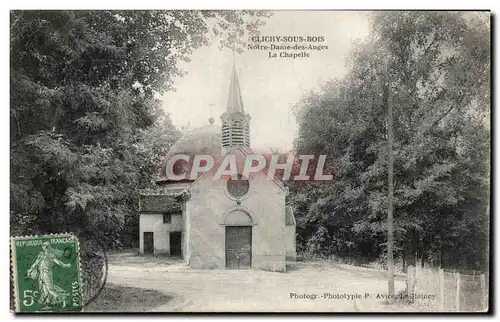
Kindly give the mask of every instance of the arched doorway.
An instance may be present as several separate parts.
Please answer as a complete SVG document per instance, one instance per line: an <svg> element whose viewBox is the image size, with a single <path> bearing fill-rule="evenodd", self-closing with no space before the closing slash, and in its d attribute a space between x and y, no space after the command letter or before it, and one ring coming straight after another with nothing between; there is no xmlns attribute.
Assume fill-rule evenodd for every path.
<svg viewBox="0 0 500 322"><path fill-rule="evenodd" d="M224 224L225 224L225 236L226 268L229 269L246 269L251 268L252 254L252 227L253 223L251 217L245 212L240 210L236 210L231 212L226 216Z"/></svg>

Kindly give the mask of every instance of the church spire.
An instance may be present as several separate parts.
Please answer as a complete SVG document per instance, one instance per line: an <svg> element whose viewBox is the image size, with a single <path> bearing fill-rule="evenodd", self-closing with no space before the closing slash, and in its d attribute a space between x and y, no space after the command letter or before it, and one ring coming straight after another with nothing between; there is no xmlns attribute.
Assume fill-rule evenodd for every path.
<svg viewBox="0 0 500 322"><path fill-rule="evenodd" d="M249 127L250 115L245 113L235 63L235 46L233 45L233 62L229 90L226 112L221 115L222 125L222 147L224 148L240 146L250 147L250 131Z"/></svg>
<svg viewBox="0 0 500 322"><path fill-rule="evenodd" d="M236 69L233 58L233 65L229 90L229 93L227 103L227 113L239 112L244 114L244 110L238 78Z"/></svg>

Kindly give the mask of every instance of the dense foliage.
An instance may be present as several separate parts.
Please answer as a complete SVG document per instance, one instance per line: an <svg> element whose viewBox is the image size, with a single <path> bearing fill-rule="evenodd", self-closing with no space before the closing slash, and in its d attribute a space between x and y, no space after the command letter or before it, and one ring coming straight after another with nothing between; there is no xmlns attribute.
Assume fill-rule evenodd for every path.
<svg viewBox="0 0 500 322"><path fill-rule="evenodd" d="M264 12L196 11L11 11L11 74L10 78L11 98L10 104L11 164L11 234L16 235L64 232L68 231L115 246L122 244L124 221L137 221L135 214L140 189L151 186L159 159L179 136L168 116L163 114L158 98L164 91L174 89L173 80L183 72L178 68L178 60L187 60L194 49L217 39L225 46L229 41L229 34L241 37L246 32L255 32L268 14Z"/></svg>
<svg viewBox="0 0 500 322"><path fill-rule="evenodd" d="M385 252L387 201L387 159L386 122L387 104L392 104L394 112L395 204L396 257L411 261L418 256L445 267L486 268L489 241L490 83L490 47L489 20L469 13L415 12L384 12L373 15L371 37L353 49L348 74L327 84L321 91L307 94L296 107L299 130L296 146L297 154L328 154L328 168L336 175L333 181L320 183L290 182L291 200L297 218L298 242L303 251L323 256L337 256L368 260L383 259ZM192 50L218 38L223 46L234 42L229 35L243 36L245 32L256 32L266 12L166 11L12 11L11 16L10 134L11 138L11 234L16 235L63 232L68 231L115 246L126 240L136 240L136 208L139 189L149 187L160 158L180 135L160 108L159 95L174 88L173 80L184 73L177 66L178 60L188 60Z"/></svg>
<svg viewBox="0 0 500 322"><path fill-rule="evenodd" d="M437 265L456 268L485 269L487 265L489 239L490 135L490 46L489 19L471 14L444 12L384 12L373 15L371 36L354 48L350 57L350 68L347 74L326 84L320 92L310 92L295 106L300 130L295 146L298 154L328 154L328 168L336 175L333 181L311 185L291 183L292 202L297 219L299 244L305 252L322 256L340 256L363 261L384 260L385 253L387 206L387 104L392 104L394 113L395 254L405 265L418 257Z"/></svg>

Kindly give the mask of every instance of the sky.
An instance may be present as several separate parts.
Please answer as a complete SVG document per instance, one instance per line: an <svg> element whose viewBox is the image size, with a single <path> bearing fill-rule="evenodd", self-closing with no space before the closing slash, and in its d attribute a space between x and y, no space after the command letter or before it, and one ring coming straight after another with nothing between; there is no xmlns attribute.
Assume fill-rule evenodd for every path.
<svg viewBox="0 0 500 322"><path fill-rule="evenodd" d="M328 50L318 51L310 51L310 58L269 58L269 50L248 50L236 55L235 63L238 74L245 111L250 114L251 147L258 150L277 149L282 152L291 149L297 132L297 124L291 108L309 91L317 89L328 80L342 76L346 71L346 58L355 41L362 41L369 33L369 13L357 11L340 12L332 11L275 11L260 30L260 36L309 36L324 37L325 41L319 44L328 46ZM225 111L233 59L232 51L227 48L220 50L215 40L212 45L195 50L189 62L181 63L180 67L188 74L175 80L176 92L166 92L162 97L163 107L177 127L187 126L191 129L208 124L208 118L213 117L216 121L215 125L220 125L220 115ZM279 55L280 51L273 51Z"/></svg>

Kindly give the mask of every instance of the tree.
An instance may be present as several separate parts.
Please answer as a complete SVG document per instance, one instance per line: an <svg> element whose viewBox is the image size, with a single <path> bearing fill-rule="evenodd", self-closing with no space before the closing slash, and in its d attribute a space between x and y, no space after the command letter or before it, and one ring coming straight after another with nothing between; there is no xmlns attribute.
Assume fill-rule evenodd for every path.
<svg viewBox="0 0 500 322"><path fill-rule="evenodd" d="M336 176L333 182L318 184L312 189L296 191L294 197L299 231L308 248L314 246L326 254L356 257L371 260L385 252L387 195L386 103L388 85L392 88L392 100L394 115L394 206L396 254L404 260L413 260L415 255L446 266L477 267L485 268L486 262L489 185L489 88L490 60L489 25L464 13L436 12L384 12L373 15L371 36L367 41L355 47L350 56L350 70L346 76L326 84L321 92L307 94L296 107L299 130L296 146L297 153L320 153L329 155L329 167L334 169ZM384 62L387 58L391 84L384 84ZM307 207L300 200L306 195L312 203Z"/></svg>

